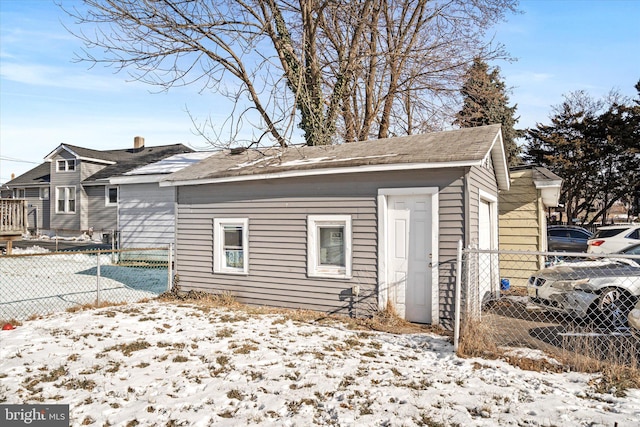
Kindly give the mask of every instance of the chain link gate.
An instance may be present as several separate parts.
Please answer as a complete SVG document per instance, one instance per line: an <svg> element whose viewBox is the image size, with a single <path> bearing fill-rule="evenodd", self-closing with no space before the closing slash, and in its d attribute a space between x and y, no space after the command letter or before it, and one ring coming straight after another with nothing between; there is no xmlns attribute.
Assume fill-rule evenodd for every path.
<svg viewBox="0 0 640 427"><path fill-rule="evenodd" d="M0 256L0 320L23 320L28 318L66 310L78 306L133 302L157 296L170 289L172 272L171 248L139 248L133 249L43 253Z"/></svg>
<svg viewBox="0 0 640 427"><path fill-rule="evenodd" d="M627 321L629 313L638 301L640 294L640 255L612 254L561 253L464 249L460 247L458 265L459 297L455 328L456 348L462 343L478 347L479 352L521 357L536 358L542 354L568 364L587 363L591 360L612 362L623 365L640 366L640 341L633 336L637 331L630 328Z"/></svg>

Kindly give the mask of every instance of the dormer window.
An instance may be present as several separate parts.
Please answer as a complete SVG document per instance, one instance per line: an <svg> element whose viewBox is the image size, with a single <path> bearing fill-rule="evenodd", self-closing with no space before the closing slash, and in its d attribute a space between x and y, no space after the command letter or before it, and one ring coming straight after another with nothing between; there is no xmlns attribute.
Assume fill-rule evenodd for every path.
<svg viewBox="0 0 640 427"><path fill-rule="evenodd" d="M75 159L67 159L63 160L58 160L57 163L57 171L60 172L66 172L75 171L75 165L76 167Z"/></svg>

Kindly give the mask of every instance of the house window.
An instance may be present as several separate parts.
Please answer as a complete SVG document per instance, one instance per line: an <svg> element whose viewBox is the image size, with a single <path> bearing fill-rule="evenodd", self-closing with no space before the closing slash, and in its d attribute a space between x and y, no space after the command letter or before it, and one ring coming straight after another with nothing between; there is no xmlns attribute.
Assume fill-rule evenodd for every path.
<svg viewBox="0 0 640 427"><path fill-rule="evenodd" d="M60 172L75 171L75 159L67 159L65 160L58 160L57 163L57 171Z"/></svg>
<svg viewBox="0 0 640 427"><path fill-rule="evenodd" d="M56 213L75 213L76 203L75 191L75 187L56 187Z"/></svg>
<svg viewBox="0 0 640 427"><path fill-rule="evenodd" d="M49 200L50 196L50 189L47 187L41 187L39 190L39 198L42 200Z"/></svg>
<svg viewBox="0 0 640 427"><path fill-rule="evenodd" d="M110 187L108 185L105 189L106 204L107 206L112 205L117 205L118 201L118 187Z"/></svg>
<svg viewBox="0 0 640 427"><path fill-rule="evenodd" d="M214 221L214 273L248 274L249 251L248 250L248 218L216 218Z"/></svg>
<svg viewBox="0 0 640 427"><path fill-rule="evenodd" d="M307 268L309 276L316 277L339 278L350 278L352 273L352 261L351 256L352 248L351 215L313 215L308 217L307 232L308 256L308 263Z"/></svg>
<svg viewBox="0 0 640 427"><path fill-rule="evenodd" d="M25 197L25 189L13 189L13 198L20 199L24 199Z"/></svg>

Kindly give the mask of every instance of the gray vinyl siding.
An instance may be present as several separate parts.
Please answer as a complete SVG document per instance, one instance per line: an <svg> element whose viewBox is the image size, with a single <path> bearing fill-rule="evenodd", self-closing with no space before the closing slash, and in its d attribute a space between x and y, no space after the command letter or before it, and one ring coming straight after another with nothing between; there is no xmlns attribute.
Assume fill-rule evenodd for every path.
<svg viewBox="0 0 640 427"><path fill-rule="evenodd" d="M87 198L88 216L87 215L88 220L86 224L85 229L92 227L95 232L103 231L108 232L112 230L117 230L117 214L118 209L117 205L106 205L106 187L101 185L96 186L86 186L85 190Z"/></svg>
<svg viewBox="0 0 640 427"><path fill-rule="evenodd" d="M76 170L68 172L57 172L57 160L62 159L70 159L74 157L66 151L62 151L51 161L51 178L50 201L51 217L50 228L54 230L63 231L67 230L72 231L78 231L81 227L81 219L82 215L86 215L82 208L85 197L80 184L80 165L78 161L76 164ZM56 210L56 188L61 187L69 187L74 185L76 193L76 213L57 213Z"/></svg>
<svg viewBox="0 0 640 427"><path fill-rule="evenodd" d="M452 328L455 311L455 281L458 241L464 240L465 230L468 225L465 215L465 190L464 169L458 169L458 177L447 186L440 189L439 198L439 301L439 315L441 325L447 328Z"/></svg>
<svg viewBox="0 0 640 427"><path fill-rule="evenodd" d="M82 180L84 180L98 172L108 166L100 163L95 163L87 161L77 161L80 163L81 175Z"/></svg>
<svg viewBox="0 0 640 427"><path fill-rule="evenodd" d="M165 247L174 242L175 234L175 187L159 187L157 183L147 183L145 184L128 184L119 186L119 210L118 215L120 235L120 243L123 248L146 248Z"/></svg>
<svg viewBox="0 0 640 427"><path fill-rule="evenodd" d="M470 168L468 175L468 192L467 192L469 212L467 216L471 220L467 226L469 233L466 240L466 245L477 245L479 240L479 233L478 226L480 189L498 199L498 189L493 166L490 160L486 165L481 167L475 166Z"/></svg>
<svg viewBox="0 0 640 427"><path fill-rule="evenodd" d="M40 199L40 187L31 187L25 189L25 195L28 205L28 227L30 231L34 232L37 230L49 229L50 225L49 219L50 209L50 200L44 200Z"/></svg>
<svg viewBox="0 0 640 427"><path fill-rule="evenodd" d="M292 308L305 308L326 312L353 313L350 292L353 285L360 285L360 293L355 307L360 315L378 307L377 293L378 249L377 196L379 188L440 187L440 289L451 287L455 281L450 265L452 259L455 266L456 243L463 234L464 218L463 211L464 169L429 170L352 174L341 176L337 175L178 187L176 262L180 290L197 290L218 293L228 291L243 303ZM353 275L352 279L320 279L307 277L307 215L352 215ZM249 218L249 276L213 274L213 219L217 218ZM442 311L440 316L453 318L450 313Z"/></svg>

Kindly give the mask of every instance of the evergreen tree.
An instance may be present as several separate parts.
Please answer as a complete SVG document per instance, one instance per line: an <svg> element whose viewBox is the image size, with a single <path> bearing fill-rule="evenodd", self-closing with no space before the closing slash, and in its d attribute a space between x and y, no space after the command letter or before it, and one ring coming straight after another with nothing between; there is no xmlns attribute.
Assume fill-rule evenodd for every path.
<svg viewBox="0 0 640 427"><path fill-rule="evenodd" d="M576 219L591 223L607 220L607 211L618 201L625 203L631 213L637 208L640 190L640 142L640 82L638 82L639 97L632 102L614 92L600 100L596 100L583 91L570 93L561 105L554 107L554 114L550 117L551 125L540 124L528 131L525 161L545 166L564 179L561 197L569 221Z"/></svg>
<svg viewBox="0 0 640 427"><path fill-rule="evenodd" d="M540 165L546 167L563 178L563 184L560 200L565 206L565 211L569 222L588 212L588 203L584 203L587 199L593 201L597 192L593 190L593 168L594 154L593 145L588 135L597 115L598 106L583 92L576 92L567 97L561 105L553 107L555 114L550 117L551 121L550 125L537 124L536 128L528 129L525 159L527 163Z"/></svg>
<svg viewBox="0 0 640 427"><path fill-rule="evenodd" d="M515 117L517 106L509 106L509 100L505 84L502 80L498 68L490 70L488 64L480 59L476 59L466 74L466 80L461 90L463 101L462 109L456 115L455 124L465 128L493 124L501 124L507 159L509 166L514 166L520 163L520 150L515 141L518 138L524 135L524 131L515 129L516 124L520 117Z"/></svg>

